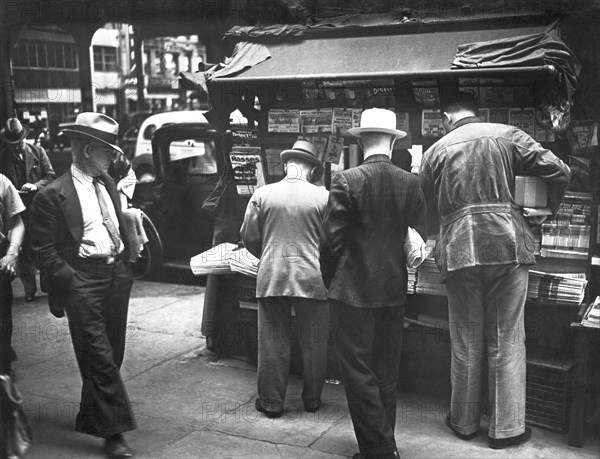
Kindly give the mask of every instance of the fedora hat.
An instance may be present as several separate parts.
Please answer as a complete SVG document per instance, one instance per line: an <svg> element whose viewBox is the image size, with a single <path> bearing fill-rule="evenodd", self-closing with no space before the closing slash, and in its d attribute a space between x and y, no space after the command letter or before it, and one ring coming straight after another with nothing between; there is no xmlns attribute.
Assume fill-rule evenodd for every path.
<svg viewBox="0 0 600 459"><path fill-rule="evenodd" d="M372 132L383 133L391 135L398 139L406 137L407 133L403 131L396 129L396 116L393 111L385 109L373 108L362 111L360 123L360 128L352 128L347 131L355 137L360 137L363 133Z"/></svg>
<svg viewBox="0 0 600 459"><path fill-rule="evenodd" d="M316 147L310 142L305 140L297 140L291 149L285 150L280 153L281 160L284 164L291 158L298 158L308 162L316 167L315 173L313 179L318 180L321 176L323 172L323 164L319 159L316 151Z"/></svg>
<svg viewBox="0 0 600 459"><path fill-rule="evenodd" d="M0 139L5 142L9 144L15 144L19 143L27 136L29 132L29 128L27 125L23 126L20 121L16 118L9 118L6 122L4 127L0 131Z"/></svg>
<svg viewBox="0 0 600 459"><path fill-rule="evenodd" d="M117 151L123 153L120 147L116 145L119 127L118 123L113 119L104 114L92 112L82 112L77 117L74 124L68 128L64 129L60 132L72 137L88 138L101 143L112 148Z"/></svg>

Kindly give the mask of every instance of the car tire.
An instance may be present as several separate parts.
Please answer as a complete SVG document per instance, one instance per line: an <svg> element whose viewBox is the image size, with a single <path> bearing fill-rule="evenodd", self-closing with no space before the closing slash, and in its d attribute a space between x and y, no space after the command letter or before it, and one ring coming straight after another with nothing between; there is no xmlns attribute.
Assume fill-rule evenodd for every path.
<svg viewBox="0 0 600 459"><path fill-rule="evenodd" d="M139 258L132 265L133 279L140 280L158 279L163 269L163 255L162 242L155 226L147 215L142 212L142 224L148 240L144 246Z"/></svg>

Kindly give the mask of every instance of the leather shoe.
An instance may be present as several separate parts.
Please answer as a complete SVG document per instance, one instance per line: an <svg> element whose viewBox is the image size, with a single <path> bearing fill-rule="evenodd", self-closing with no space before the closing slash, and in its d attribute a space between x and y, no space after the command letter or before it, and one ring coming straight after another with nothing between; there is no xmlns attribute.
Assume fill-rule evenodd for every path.
<svg viewBox="0 0 600 459"><path fill-rule="evenodd" d="M35 293L27 293L25 296L25 300L26 302L30 302L34 301L36 297Z"/></svg>
<svg viewBox="0 0 600 459"><path fill-rule="evenodd" d="M445 421L447 426L452 430L457 437L463 440L468 441L473 439L478 436L478 431L474 432L470 434L462 434L456 431L452 425L451 422L451 413L449 412L446 417Z"/></svg>
<svg viewBox="0 0 600 459"><path fill-rule="evenodd" d="M318 401L310 403L304 402L305 411L310 412L308 413L313 413L318 411L320 406L320 402Z"/></svg>
<svg viewBox="0 0 600 459"><path fill-rule="evenodd" d="M522 434L517 436L506 438L496 439L489 437L489 447L493 449L503 449L511 446L515 446L526 443L531 439L532 433L531 429L529 427L525 427L525 432Z"/></svg>
<svg viewBox="0 0 600 459"><path fill-rule="evenodd" d="M261 403L259 398L258 397L255 401L255 409L260 412L266 415L267 417L272 419L281 417L283 413L283 411L269 411L264 408Z"/></svg>
<svg viewBox="0 0 600 459"><path fill-rule="evenodd" d="M111 437L105 439L105 451L107 455L110 459L121 459L130 458L134 456L121 434L118 434Z"/></svg>

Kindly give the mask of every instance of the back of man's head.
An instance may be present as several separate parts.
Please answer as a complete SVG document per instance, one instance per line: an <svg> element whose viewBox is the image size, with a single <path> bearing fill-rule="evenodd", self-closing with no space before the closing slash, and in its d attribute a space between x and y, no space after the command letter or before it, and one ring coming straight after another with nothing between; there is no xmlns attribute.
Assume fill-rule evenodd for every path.
<svg viewBox="0 0 600 459"><path fill-rule="evenodd" d="M455 113L463 111L467 111L472 113L476 115L478 111L479 107L477 102L475 98L469 93L463 92L459 92L457 96L449 99L444 103L442 103L440 109L442 113Z"/></svg>

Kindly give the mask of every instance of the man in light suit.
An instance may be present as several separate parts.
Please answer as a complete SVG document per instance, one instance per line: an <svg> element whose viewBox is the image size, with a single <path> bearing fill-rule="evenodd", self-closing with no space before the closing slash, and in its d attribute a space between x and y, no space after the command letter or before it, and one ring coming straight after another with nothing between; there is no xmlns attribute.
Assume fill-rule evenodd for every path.
<svg viewBox="0 0 600 459"><path fill-rule="evenodd" d="M105 438L105 453L112 458L131 458L132 454L121 433L135 428L132 412L120 372L124 354L128 306L132 282L131 268L125 263L129 252L119 197L115 184L106 172L112 160L120 149L116 144L119 124L104 114L85 112L78 115L74 126L63 131L71 138L73 164L67 172L37 193L33 201L31 213L32 242L40 268L46 270L50 310L56 316L61 318L66 310L73 344L83 383L79 413L76 419L76 430L85 433Z"/></svg>
<svg viewBox="0 0 600 459"><path fill-rule="evenodd" d="M281 156L286 172L285 178L279 182L258 188L249 201L241 229L241 237L248 250L260 259L257 279L258 321L258 397L255 402L255 409L272 418L280 417L283 413L284 401L290 369L290 341L298 338L301 349L304 374L304 384L302 397L305 409L311 413L318 410L326 372L326 355L329 330L329 314L325 289L318 267L318 245L320 228L324 213L328 194L326 190L311 183L319 179L323 171L323 165L317 157L315 147L308 141L298 140L291 150L282 151ZM292 326L291 308L295 311L297 327Z"/></svg>
<svg viewBox="0 0 600 459"><path fill-rule="evenodd" d="M403 247L409 226L415 229L426 239L426 208L417 177L395 166L390 160L395 139L405 137L406 133L396 129L396 118L393 111L373 108L363 111L359 128L349 129L350 133L358 138L364 153L364 161L360 166L340 172L333 177L320 240L320 266L330 302L331 319L346 396L360 452L353 458L386 459L399 457L394 435L396 411L396 399L407 282L406 256Z"/></svg>

